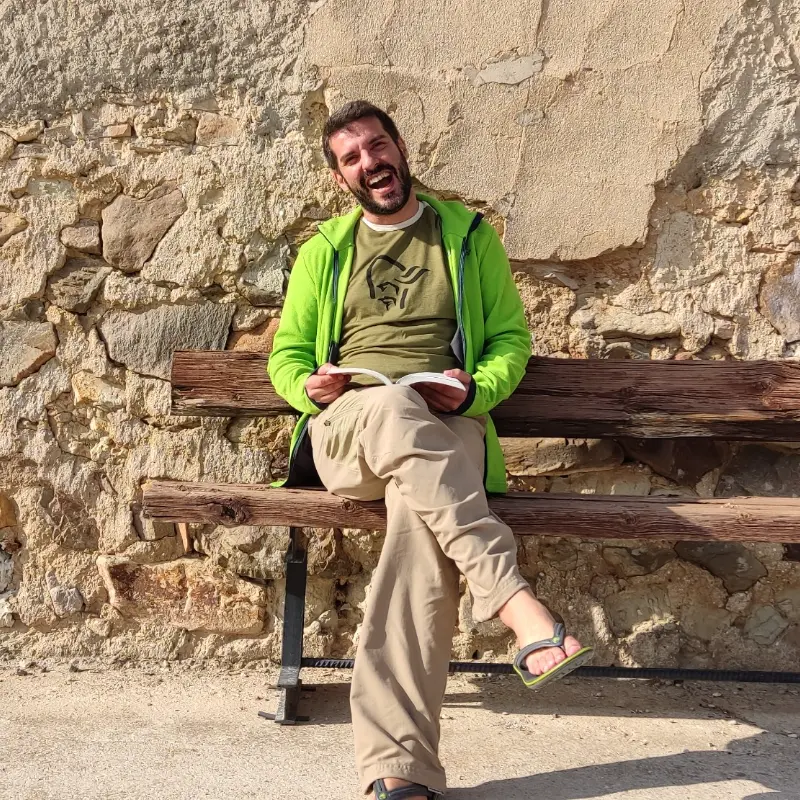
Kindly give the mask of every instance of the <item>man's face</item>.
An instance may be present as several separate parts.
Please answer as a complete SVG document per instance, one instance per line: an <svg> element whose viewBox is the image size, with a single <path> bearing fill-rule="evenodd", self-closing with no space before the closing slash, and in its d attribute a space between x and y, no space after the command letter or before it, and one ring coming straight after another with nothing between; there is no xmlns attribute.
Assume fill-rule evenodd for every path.
<svg viewBox="0 0 800 800"><path fill-rule="evenodd" d="M396 213L408 202L412 188L406 148L402 139L396 144L376 117L367 117L356 121L331 136L329 141L331 149L337 160L338 170L332 170L333 177L341 188L350 191L358 200L363 209L375 215L387 216Z"/></svg>

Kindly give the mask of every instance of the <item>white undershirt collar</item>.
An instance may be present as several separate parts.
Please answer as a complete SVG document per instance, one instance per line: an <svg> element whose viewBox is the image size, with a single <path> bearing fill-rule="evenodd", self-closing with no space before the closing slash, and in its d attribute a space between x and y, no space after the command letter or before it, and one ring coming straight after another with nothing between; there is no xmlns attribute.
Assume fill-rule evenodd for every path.
<svg viewBox="0 0 800 800"><path fill-rule="evenodd" d="M381 224L372 222L362 216L362 221L371 229L378 232L384 232L401 230L411 226L419 220L428 204L424 201L419 201L419 206L417 212L410 218L402 222L393 224Z"/></svg>

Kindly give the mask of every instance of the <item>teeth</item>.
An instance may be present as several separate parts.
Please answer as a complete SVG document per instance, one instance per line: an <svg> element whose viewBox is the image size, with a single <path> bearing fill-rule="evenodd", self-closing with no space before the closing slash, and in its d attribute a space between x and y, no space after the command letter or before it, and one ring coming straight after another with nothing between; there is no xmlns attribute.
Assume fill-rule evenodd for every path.
<svg viewBox="0 0 800 800"><path fill-rule="evenodd" d="M375 176L371 177L367 182L368 186L372 187L380 181L392 174L389 171L385 171Z"/></svg>

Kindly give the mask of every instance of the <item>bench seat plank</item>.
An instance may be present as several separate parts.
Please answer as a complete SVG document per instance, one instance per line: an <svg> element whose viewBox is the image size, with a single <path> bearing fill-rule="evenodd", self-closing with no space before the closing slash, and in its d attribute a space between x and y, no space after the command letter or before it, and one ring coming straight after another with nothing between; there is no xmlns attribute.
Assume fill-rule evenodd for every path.
<svg viewBox="0 0 800 800"><path fill-rule="evenodd" d="M536 494L518 493L490 498L490 506L518 535L565 536L592 539L653 539L800 543L800 499L751 497L724 499ZM340 498L322 490L282 489L246 484L219 485L208 483L153 480L143 486L143 511L149 517L178 522L209 523L228 525L279 525L283 526L357 528L371 530L385 530L385 508L382 502L360 503Z"/></svg>
<svg viewBox="0 0 800 800"><path fill-rule="evenodd" d="M800 440L800 363L791 361L617 361L533 357L525 377L514 395L492 412L499 434L508 437L550 436L611 438L616 437L701 437L769 441ZM179 351L174 354L172 372L172 413L179 415L236 416L268 416L293 413L289 405L275 393L266 375L266 354L229 351Z"/></svg>

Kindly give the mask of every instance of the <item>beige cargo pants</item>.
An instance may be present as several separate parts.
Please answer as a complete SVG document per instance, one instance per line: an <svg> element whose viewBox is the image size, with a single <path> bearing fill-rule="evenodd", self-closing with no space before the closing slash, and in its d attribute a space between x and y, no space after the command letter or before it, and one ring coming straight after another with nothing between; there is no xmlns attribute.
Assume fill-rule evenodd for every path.
<svg viewBox="0 0 800 800"><path fill-rule="evenodd" d="M316 467L325 486L334 494L357 500L385 499L388 519L387 532L379 562L372 577L364 620L360 630L351 690L351 706L357 768L365 794L375 779L390 777L405 779L443 792L446 787L445 773L438 757L441 711L459 602L459 572L465 576L474 601L473 614L477 621L489 620L515 593L528 586L516 567L516 545L511 530L489 511L483 485L485 423L482 419L434 415L419 394L410 387L384 386L347 391L311 421L310 431Z"/></svg>

